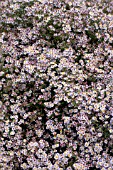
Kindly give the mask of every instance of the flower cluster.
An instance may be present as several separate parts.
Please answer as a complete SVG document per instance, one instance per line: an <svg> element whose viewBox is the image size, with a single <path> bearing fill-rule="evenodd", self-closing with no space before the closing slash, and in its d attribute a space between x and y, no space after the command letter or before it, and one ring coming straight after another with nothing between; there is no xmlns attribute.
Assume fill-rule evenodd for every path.
<svg viewBox="0 0 113 170"><path fill-rule="evenodd" d="M113 17L112 1L100 0L65 0L48 0L9 0L7 1L1 1L0 6L0 59L0 125L0 133L1 137L0 144L0 169L3 170L61 170L89 170L93 169L106 170L112 170L113 166L113 90L112 86L113 82Z"/></svg>

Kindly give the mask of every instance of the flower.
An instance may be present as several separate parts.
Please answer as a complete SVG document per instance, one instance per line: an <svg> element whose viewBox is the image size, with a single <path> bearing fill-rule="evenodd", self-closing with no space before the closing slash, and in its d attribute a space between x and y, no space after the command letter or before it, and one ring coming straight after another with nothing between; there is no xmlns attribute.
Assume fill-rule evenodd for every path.
<svg viewBox="0 0 113 170"><path fill-rule="evenodd" d="M66 116L63 117L64 121L64 124L69 124L70 122L70 117Z"/></svg>
<svg viewBox="0 0 113 170"><path fill-rule="evenodd" d="M85 170L86 169L82 163L74 163L73 166L75 170Z"/></svg>
<svg viewBox="0 0 113 170"><path fill-rule="evenodd" d="M94 149L94 151L97 151L95 152L100 153L101 150L102 152L102 146L98 143L96 143Z"/></svg>
<svg viewBox="0 0 113 170"><path fill-rule="evenodd" d="M67 33L71 31L71 28L69 24L65 25L63 25L63 29L65 33Z"/></svg>
<svg viewBox="0 0 113 170"><path fill-rule="evenodd" d="M54 157L55 160L59 160L61 157L59 153L56 153Z"/></svg>
<svg viewBox="0 0 113 170"><path fill-rule="evenodd" d="M27 167L27 165L28 164L25 163L21 164L21 167L24 169L28 168Z"/></svg>
<svg viewBox="0 0 113 170"><path fill-rule="evenodd" d="M34 53L34 47L33 46L29 46L26 48L24 48L24 52L29 53Z"/></svg>
<svg viewBox="0 0 113 170"><path fill-rule="evenodd" d="M11 130L10 135L14 135L15 133L16 132L12 131Z"/></svg>
<svg viewBox="0 0 113 170"><path fill-rule="evenodd" d="M35 130L37 135L39 136L37 137L41 137L43 135L43 131L41 129L37 130L38 129Z"/></svg>
<svg viewBox="0 0 113 170"><path fill-rule="evenodd" d="M53 145L52 146L53 149L60 147L59 146L58 142L57 144Z"/></svg>
<svg viewBox="0 0 113 170"><path fill-rule="evenodd" d="M39 170L39 168L35 167L33 167L33 170Z"/></svg>
<svg viewBox="0 0 113 170"><path fill-rule="evenodd" d="M54 164L54 167L56 170L59 169L59 166L57 162Z"/></svg>

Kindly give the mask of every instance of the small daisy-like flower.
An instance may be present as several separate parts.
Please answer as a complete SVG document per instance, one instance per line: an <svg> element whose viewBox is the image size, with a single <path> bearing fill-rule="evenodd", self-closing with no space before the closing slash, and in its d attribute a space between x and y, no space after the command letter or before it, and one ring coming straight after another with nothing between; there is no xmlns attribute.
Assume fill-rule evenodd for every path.
<svg viewBox="0 0 113 170"><path fill-rule="evenodd" d="M45 144L43 140L41 139L39 142L41 148L44 148Z"/></svg>
<svg viewBox="0 0 113 170"><path fill-rule="evenodd" d="M47 22L51 19L49 15L48 17L45 18L46 23Z"/></svg>
<svg viewBox="0 0 113 170"><path fill-rule="evenodd" d="M33 170L39 170L39 168L35 167L33 167Z"/></svg>
<svg viewBox="0 0 113 170"><path fill-rule="evenodd" d="M60 144L54 144L56 145L52 145L53 150L54 149L60 146L58 145Z"/></svg>
<svg viewBox="0 0 113 170"><path fill-rule="evenodd" d="M101 147L99 143L96 143L94 148L94 152L95 150L97 153L101 153L99 152L102 151L102 145Z"/></svg>
<svg viewBox="0 0 113 170"><path fill-rule="evenodd" d="M94 12L92 11L89 12L90 16L94 16Z"/></svg>
<svg viewBox="0 0 113 170"><path fill-rule="evenodd" d="M73 166L75 170L85 170L85 168L83 164L79 163L74 163Z"/></svg>
<svg viewBox="0 0 113 170"><path fill-rule="evenodd" d="M24 48L24 52L32 54L34 54L34 47L33 46L29 46L26 48Z"/></svg>
<svg viewBox="0 0 113 170"><path fill-rule="evenodd" d="M59 153L56 153L54 157L55 160L61 159L59 158L61 157Z"/></svg>
<svg viewBox="0 0 113 170"><path fill-rule="evenodd" d="M5 132L8 133L9 131L9 127L7 126L5 126Z"/></svg>
<svg viewBox="0 0 113 170"><path fill-rule="evenodd" d="M106 168L102 167L102 169L100 170L106 170Z"/></svg>
<svg viewBox="0 0 113 170"><path fill-rule="evenodd" d="M28 168L27 167L27 165L28 164L25 163L21 164L21 167L24 169Z"/></svg>
<svg viewBox="0 0 113 170"><path fill-rule="evenodd" d="M55 170L58 170L59 168L59 167L58 163L55 163L54 166Z"/></svg>
<svg viewBox="0 0 113 170"><path fill-rule="evenodd" d="M102 133L98 133L98 137L101 137L102 135Z"/></svg>
<svg viewBox="0 0 113 170"><path fill-rule="evenodd" d="M88 147L89 146L89 142L85 142L85 147Z"/></svg>
<svg viewBox="0 0 113 170"><path fill-rule="evenodd" d="M79 127L77 133L77 135L78 133L80 137L81 136L85 135L85 129L86 131L85 127Z"/></svg>
<svg viewBox="0 0 113 170"><path fill-rule="evenodd" d="M104 163L104 167L107 168L109 167L109 164L108 163Z"/></svg>
<svg viewBox="0 0 113 170"><path fill-rule="evenodd" d="M95 111L99 111L99 109L100 105L97 103L95 104L94 105L94 109Z"/></svg>
<svg viewBox="0 0 113 170"><path fill-rule="evenodd" d="M14 154L13 150L12 152L11 150L9 154L11 155L9 156L11 156L15 155Z"/></svg>
<svg viewBox="0 0 113 170"><path fill-rule="evenodd" d="M43 135L43 131L39 129L40 130L36 130L36 135L37 133L38 137L41 137Z"/></svg>
<svg viewBox="0 0 113 170"><path fill-rule="evenodd" d="M46 102L44 103L46 107L51 108L54 106L54 103L50 102Z"/></svg>
<svg viewBox="0 0 113 170"><path fill-rule="evenodd" d="M10 135L14 135L15 133L16 132L12 131L11 130Z"/></svg>
<svg viewBox="0 0 113 170"><path fill-rule="evenodd" d="M103 112L101 113L105 113L106 109L106 106L104 105L103 104L100 108L100 110Z"/></svg>
<svg viewBox="0 0 113 170"><path fill-rule="evenodd" d="M65 124L69 124L70 122L70 117L66 116L63 117L64 123Z"/></svg>
<svg viewBox="0 0 113 170"><path fill-rule="evenodd" d="M112 170L112 167L108 167L108 169L106 170Z"/></svg>
<svg viewBox="0 0 113 170"><path fill-rule="evenodd" d="M63 29L65 33L67 33L71 31L71 28L69 24L65 25L67 26L63 26Z"/></svg>

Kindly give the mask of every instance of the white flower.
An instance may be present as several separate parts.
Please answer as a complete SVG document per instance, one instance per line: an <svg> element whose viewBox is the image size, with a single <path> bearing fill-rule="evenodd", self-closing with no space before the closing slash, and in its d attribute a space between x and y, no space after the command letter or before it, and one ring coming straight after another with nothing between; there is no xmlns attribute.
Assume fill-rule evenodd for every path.
<svg viewBox="0 0 113 170"><path fill-rule="evenodd" d="M35 52L34 51L34 50L33 46L29 46L26 48L24 48L24 52L31 53Z"/></svg>
<svg viewBox="0 0 113 170"><path fill-rule="evenodd" d="M71 31L71 28L69 24L67 24L67 25L63 27L64 32L66 33Z"/></svg>
<svg viewBox="0 0 113 170"><path fill-rule="evenodd" d="M4 72L2 70L0 73L0 77L4 75Z"/></svg>
<svg viewBox="0 0 113 170"><path fill-rule="evenodd" d="M14 4L10 5L10 9L11 7L14 11L20 8L20 5L17 3L12 3Z"/></svg>
<svg viewBox="0 0 113 170"><path fill-rule="evenodd" d="M59 165L56 163L55 162L54 167L53 169L58 170L59 169Z"/></svg>
<svg viewBox="0 0 113 170"><path fill-rule="evenodd" d="M12 151L10 151L10 156L13 156L14 154L14 152Z"/></svg>
<svg viewBox="0 0 113 170"><path fill-rule="evenodd" d="M83 164L79 163L74 163L73 166L75 170L85 170L85 168Z"/></svg>
<svg viewBox="0 0 113 170"><path fill-rule="evenodd" d="M35 167L33 167L33 170L39 170L39 168Z"/></svg>
<svg viewBox="0 0 113 170"><path fill-rule="evenodd" d="M21 153L25 155L27 155L27 149L23 149L22 151L21 149Z"/></svg>
<svg viewBox="0 0 113 170"><path fill-rule="evenodd" d="M54 106L54 103L50 102L46 102L44 103L46 107L50 108Z"/></svg>
<svg viewBox="0 0 113 170"><path fill-rule="evenodd" d="M54 144L56 145L52 145L53 150L54 149L60 146L58 145L60 144Z"/></svg>
<svg viewBox="0 0 113 170"><path fill-rule="evenodd" d="M98 144L100 143L96 143L94 148L94 152L95 150L98 154L101 150L102 152L102 147Z"/></svg>
<svg viewBox="0 0 113 170"><path fill-rule="evenodd" d="M7 125L5 128L5 132L8 133L9 131L9 127Z"/></svg>
<svg viewBox="0 0 113 170"><path fill-rule="evenodd" d="M91 10L89 13L92 17L94 14Z"/></svg>
<svg viewBox="0 0 113 170"><path fill-rule="evenodd" d="M33 73L35 66L30 64L29 60L27 58L24 62L24 66L25 70L29 72L29 73Z"/></svg>
<svg viewBox="0 0 113 170"><path fill-rule="evenodd" d="M69 1L68 3L70 7L72 4L73 3Z"/></svg>
<svg viewBox="0 0 113 170"><path fill-rule="evenodd" d="M98 133L98 137L101 137L102 135L102 133Z"/></svg>
<svg viewBox="0 0 113 170"><path fill-rule="evenodd" d="M21 164L21 167L24 169L28 168L27 167L27 165L28 164L25 163Z"/></svg>
<svg viewBox="0 0 113 170"><path fill-rule="evenodd" d="M69 124L70 122L70 117L66 116L63 117L64 121L64 124Z"/></svg>
<svg viewBox="0 0 113 170"><path fill-rule="evenodd" d="M88 147L89 146L89 142L85 142L85 147Z"/></svg>
<svg viewBox="0 0 113 170"><path fill-rule="evenodd" d="M11 130L10 135L14 135L15 133L16 132L12 131Z"/></svg>
<svg viewBox="0 0 113 170"><path fill-rule="evenodd" d="M50 16L46 18L46 22L47 22L51 19Z"/></svg>
<svg viewBox="0 0 113 170"><path fill-rule="evenodd" d="M59 153L56 153L54 157L55 160L61 159L59 158L61 157Z"/></svg>

